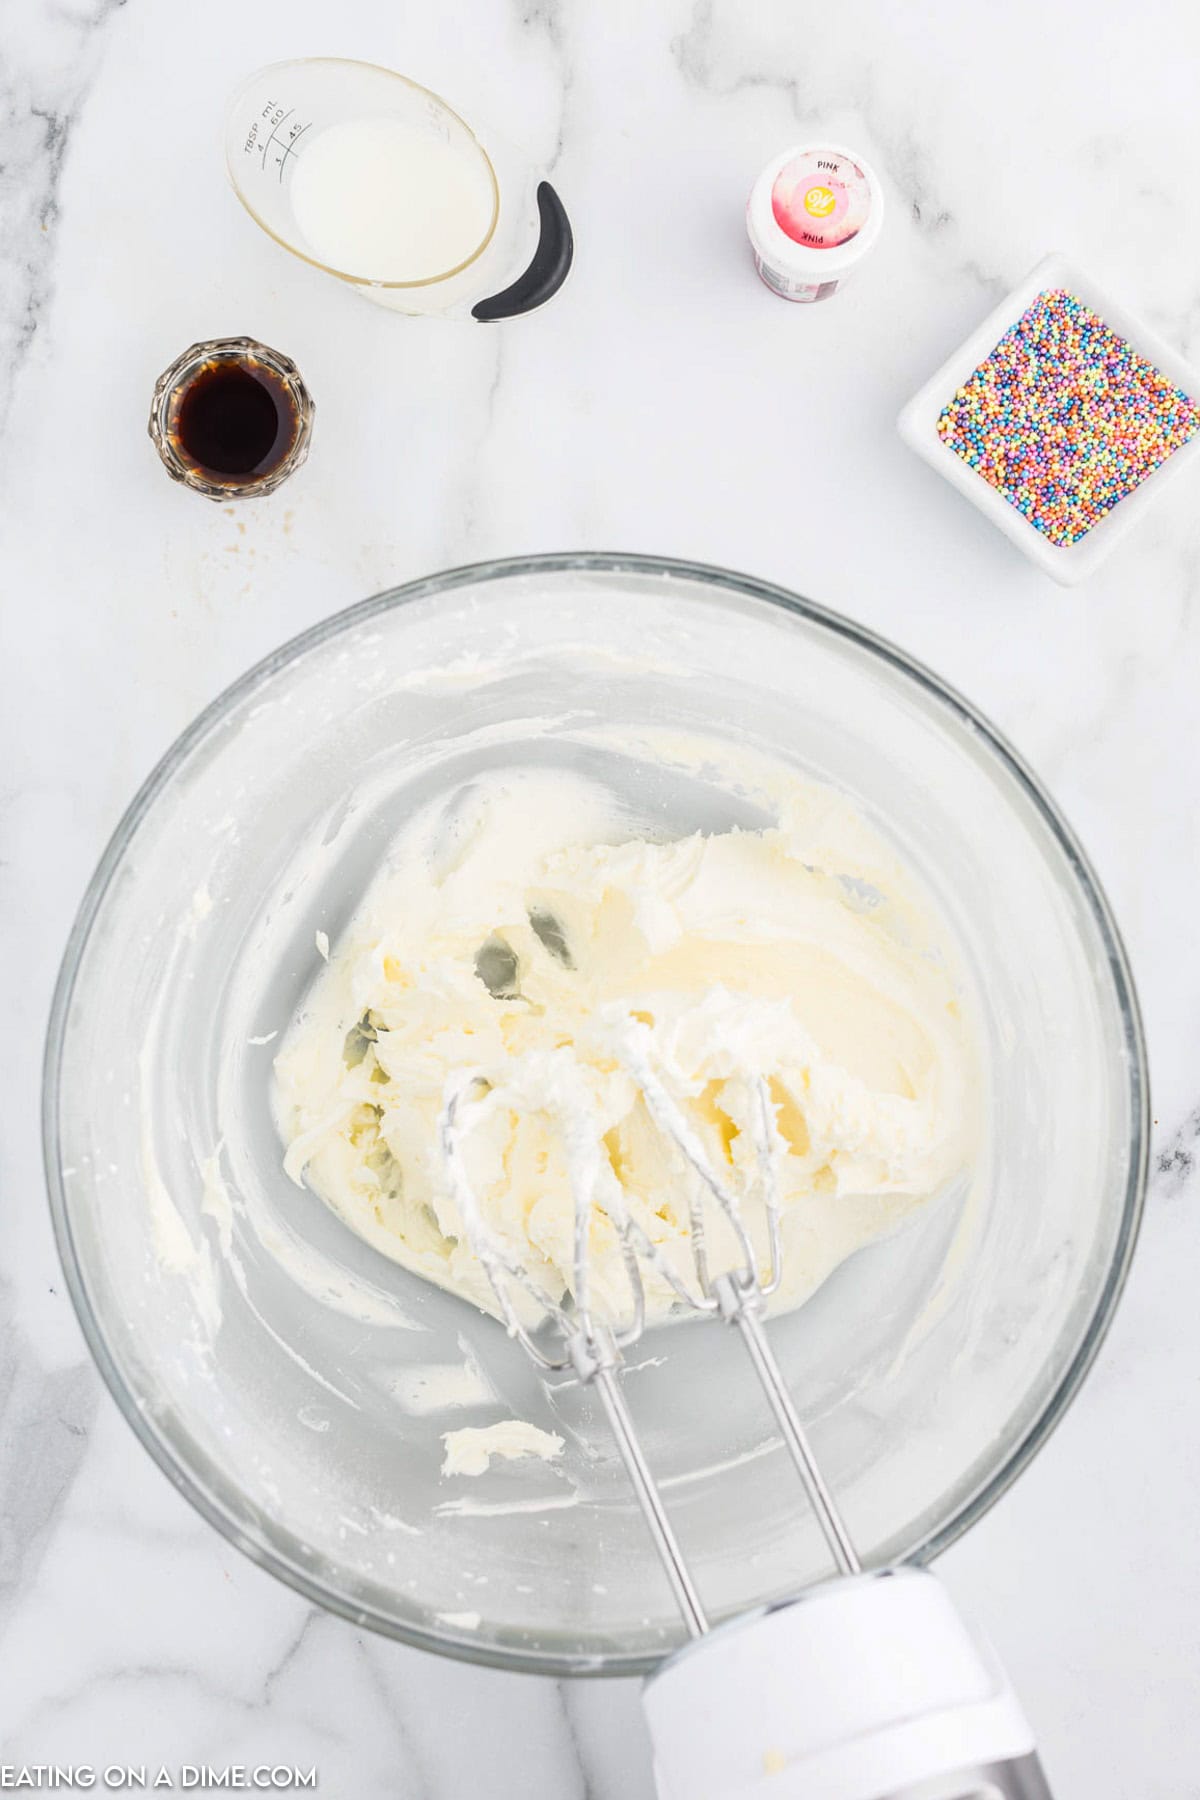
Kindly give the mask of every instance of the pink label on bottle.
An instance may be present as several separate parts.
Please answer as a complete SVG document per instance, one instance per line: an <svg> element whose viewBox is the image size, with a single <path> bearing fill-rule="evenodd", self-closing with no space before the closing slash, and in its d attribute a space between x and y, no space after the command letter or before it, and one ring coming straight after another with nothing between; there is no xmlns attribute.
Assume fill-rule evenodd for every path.
<svg viewBox="0 0 1200 1800"><path fill-rule="evenodd" d="M786 164L774 181L771 197L772 211L777 224L794 242L818 249L835 248L852 239L865 224L871 205L870 186L862 170L849 158L831 151L805 151Z"/></svg>

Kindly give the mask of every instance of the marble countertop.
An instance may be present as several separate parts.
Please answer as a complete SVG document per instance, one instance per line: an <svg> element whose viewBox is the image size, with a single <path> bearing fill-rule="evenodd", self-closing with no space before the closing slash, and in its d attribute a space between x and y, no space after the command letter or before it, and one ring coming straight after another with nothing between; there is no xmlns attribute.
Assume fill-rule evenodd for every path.
<svg viewBox="0 0 1200 1800"><path fill-rule="evenodd" d="M1062 1800L1177 1800L1200 1791L1200 1568L1192 1526L1200 1477L1195 1157L1200 1153L1196 671L1200 657L1200 507L1182 481L1090 583L1058 590L898 441L898 407L999 297L1049 248L1065 250L1192 358L1200 358L1200 269L1187 234L1200 140L1193 88L1200 20L1189 0L1152 0L1144 7L868 0L841 8L678 0L637 8L520 0L457 4L210 0L202 9L132 0L6 0L0 15L0 557L5 655L0 811L4 1247L0 1261L0 1763L317 1763L324 1795L413 1800L649 1800L652 1776L633 1683L551 1682L458 1666L372 1638L314 1609L245 1561L194 1515L149 1461L100 1387L66 1298L48 1223L37 1144L38 1044L65 934L91 868L133 789L196 710L281 639L372 591L448 565L497 554L582 547L665 552L753 571L845 611L927 661L989 713L1045 778L1094 857L1128 941L1149 1027L1157 1117L1144 1239L1112 1334L1076 1405L1032 1469L941 1565L954 1593L990 1630L1029 1709ZM577 222L578 260L568 288L544 314L488 328L390 317L284 257L234 204L221 169L218 126L227 92L259 62L320 51L388 62L509 128L551 171ZM243 331L295 355L319 403L311 460L277 497L230 514L168 483L143 430L155 374L194 338ZM740 218L747 184L766 157L815 125L866 150L889 183L892 211L879 249L852 286L823 308L789 308L754 280Z"/></svg>

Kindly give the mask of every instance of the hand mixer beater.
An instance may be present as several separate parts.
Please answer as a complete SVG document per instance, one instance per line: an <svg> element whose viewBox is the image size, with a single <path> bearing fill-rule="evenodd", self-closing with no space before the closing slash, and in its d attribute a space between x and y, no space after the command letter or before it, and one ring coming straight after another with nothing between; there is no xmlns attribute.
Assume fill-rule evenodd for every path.
<svg viewBox="0 0 1200 1800"><path fill-rule="evenodd" d="M911 1567L865 1570L819 1466L764 1329L763 1314L784 1273L777 1165L784 1151L766 1078L748 1066L739 1072L753 1149L748 1176L721 1173L677 1097L646 1022L627 1015L612 1036L614 1056L640 1090L652 1126L670 1143L686 1195L691 1268L686 1278L640 1224L588 1119L579 1073L568 1048L537 1054L539 1083L509 1083L503 1071L459 1072L448 1084L439 1130L449 1184L470 1244L491 1286L509 1332L546 1372L571 1372L599 1397L692 1643L665 1660L646 1685L644 1697L662 1800L1051 1800L1028 1724L994 1654L968 1631L934 1576ZM681 1307L724 1320L739 1332L839 1573L795 1598L711 1627L640 1441L619 1378L624 1351L641 1336L647 1319L643 1267L653 1268ZM569 1296L552 1294L483 1215L467 1168L466 1141L496 1106L532 1105L561 1133L573 1203L573 1279ZM592 1297L593 1233L614 1232L629 1299L620 1319L601 1317ZM745 1200L753 1190L761 1209L767 1243L761 1257L745 1221Z"/></svg>

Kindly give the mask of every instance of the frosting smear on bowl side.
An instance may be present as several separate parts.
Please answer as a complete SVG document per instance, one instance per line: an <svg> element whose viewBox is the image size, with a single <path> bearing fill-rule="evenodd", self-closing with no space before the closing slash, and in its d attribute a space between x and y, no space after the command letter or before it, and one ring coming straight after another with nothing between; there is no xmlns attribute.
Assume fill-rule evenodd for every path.
<svg viewBox="0 0 1200 1800"><path fill-rule="evenodd" d="M403 1266L494 1313L492 1289L466 1238L439 1148L438 1122L449 1088L469 1070L493 1090L464 1151L483 1218L553 1295L570 1292L574 1227L569 1162L582 1148L599 1155L639 1223L671 1265L690 1273L688 1175L679 1153L654 1125L622 1049L634 1032L711 1158L733 1175L755 1243L766 1243L752 1172L754 1136L746 1071L766 1077L778 1132L785 1278L776 1306L796 1305L855 1249L887 1230L965 1173L974 1143L975 1058L944 929L883 843L842 798L785 771L773 799L777 825L647 842L600 786L568 773L517 769L485 776L414 815L316 980L275 1061L277 1117L290 1176L310 1183L351 1228ZM617 1237L600 1212L591 1229L591 1293L598 1310L617 1317L628 1299ZM672 1306L669 1283L646 1267L648 1315L661 1320Z"/></svg>

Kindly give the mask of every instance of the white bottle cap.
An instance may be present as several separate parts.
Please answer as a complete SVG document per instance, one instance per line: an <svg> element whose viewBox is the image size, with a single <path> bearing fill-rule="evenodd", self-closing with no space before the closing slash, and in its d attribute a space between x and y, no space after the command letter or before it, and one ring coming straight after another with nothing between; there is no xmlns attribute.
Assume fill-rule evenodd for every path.
<svg viewBox="0 0 1200 1800"><path fill-rule="evenodd" d="M794 146L772 160L757 178L747 205L747 227L759 275L772 290L793 301L810 301L827 297L872 249L883 223L884 193L875 172L859 154L839 145L819 141Z"/></svg>

